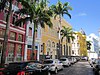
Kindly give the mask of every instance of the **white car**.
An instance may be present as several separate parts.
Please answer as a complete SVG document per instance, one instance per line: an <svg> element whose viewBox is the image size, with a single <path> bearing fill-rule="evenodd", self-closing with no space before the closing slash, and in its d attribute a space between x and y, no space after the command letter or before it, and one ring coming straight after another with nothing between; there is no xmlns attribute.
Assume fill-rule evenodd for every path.
<svg viewBox="0 0 100 75"><path fill-rule="evenodd" d="M64 57L62 58L60 58L60 60L63 64L63 66L70 66L71 64L68 58Z"/></svg>
<svg viewBox="0 0 100 75"><path fill-rule="evenodd" d="M49 66L49 70L56 73L57 75L58 70L64 69L63 68L63 64L61 63L62 62L57 59L47 59L43 61L43 63L45 66Z"/></svg>

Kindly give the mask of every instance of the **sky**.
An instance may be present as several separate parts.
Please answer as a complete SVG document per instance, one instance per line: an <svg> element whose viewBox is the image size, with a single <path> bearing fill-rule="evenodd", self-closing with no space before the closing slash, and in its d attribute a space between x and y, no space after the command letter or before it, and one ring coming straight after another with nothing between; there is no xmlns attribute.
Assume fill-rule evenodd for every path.
<svg viewBox="0 0 100 75"><path fill-rule="evenodd" d="M88 35L92 33L93 33L98 36L99 36L100 22L100 0L60 0L62 3L67 2L69 2L69 4L73 9L73 10L68 12L71 14L72 18L71 19L67 16L65 14L64 18L73 28L73 30L78 31L80 31L81 27L85 32L87 36ZM58 0L49 0L50 4L49 2L49 5L56 4Z"/></svg>

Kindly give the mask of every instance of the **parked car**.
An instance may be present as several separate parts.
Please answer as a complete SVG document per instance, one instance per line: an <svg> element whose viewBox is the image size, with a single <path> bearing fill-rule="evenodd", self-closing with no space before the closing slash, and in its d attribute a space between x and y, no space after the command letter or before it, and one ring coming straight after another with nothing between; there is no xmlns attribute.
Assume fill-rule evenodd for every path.
<svg viewBox="0 0 100 75"><path fill-rule="evenodd" d="M80 57L76 57L76 60L77 62L80 61Z"/></svg>
<svg viewBox="0 0 100 75"><path fill-rule="evenodd" d="M100 59L96 59L94 63L93 61L93 70L95 75L100 75Z"/></svg>
<svg viewBox="0 0 100 75"><path fill-rule="evenodd" d="M81 59L82 60L88 61L88 57L86 56L82 56Z"/></svg>
<svg viewBox="0 0 100 75"><path fill-rule="evenodd" d="M12 62L14 63L10 63L3 71L3 74L6 75L42 75L40 74L45 75L50 75L50 73L48 69L50 68L46 67L39 63L29 62Z"/></svg>
<svg viewBox="0 0 100 75"><path fill-rule="evenodd" d="M3 72L2 72L8 65L9 64L5 64L1 65L0 63L0 75L3 75Z"/></svg>
<svg viewBox="0 0 100 75"><path fill-rule="evenodd" d="M63 64L63 66L70 66L71 64L68 58L64 57L63 57L61 58L60 59L60 60Z"/></svg>
<svg viewBox="0 0 100 75"><path fill-rule="evenodd" d="M51 75L50 70L49 72L49 67L47 66L45 66L41 64L30 63L26 66L25 73L27 75Z"/></svg>
<svg viewBox="0 0 100 75"><path fill-rule="evenodd" d="M46 59L46 61L45 59L43 63L45 66L49 66L49 70L52 72L57 73L59 69L60 70L63 69L63 64L61 63L62 62L57 59Z"/></svg>
<svg viewBox="0 0 100 75"><path fill-rule="evenodd" d="M77 60L73 57L68 57L69 60L71 64L74 64L76 61Z"/></svg>
<svg viewBox="0 0 100 75"><path fill-rule="evenodd" d="M96 58L92 58L89 60L89 64L92 66L90 67L93 67L93 63L95 63Z"/></svg>

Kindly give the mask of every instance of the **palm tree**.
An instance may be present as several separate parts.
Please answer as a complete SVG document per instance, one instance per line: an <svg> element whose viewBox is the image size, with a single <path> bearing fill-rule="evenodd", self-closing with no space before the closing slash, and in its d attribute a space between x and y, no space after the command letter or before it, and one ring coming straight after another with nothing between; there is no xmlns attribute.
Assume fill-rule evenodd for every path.
<svg viewBox="0 0 100 75"><path fill-rule="evenodd" d="M52 5L51 8L52 9L54 13L54 18L56 18L54 19L59 18L59 22L60 24L58 29L60 29L58 30L59 34L59 47L58 54L58 58L60 58L60 53L61 55L60 50L61 50L60 45L60 40L61 40L60 36L60 32L61 28L60 30L61 27L61 20L64 14L69 16L71 19L71 16L68 11L73 9L70 7L68 2L65 2L63 5L60 1L60 0L57 1L59 2L55 5Z"/></svg>
<svg viewBox="0 0 100 75"><path fill-rule="evenodd" d="M90 50L91 48L91 41L86 41L87 45L87 50Z"/></svg>
<svg viewBox="0 0 100 75"><path fill-rule="evenodd" d="M28 3L27 1L23 0L19 2L23 3L21 4L23 5L23 9L22 9L19 11L20 15L25 14L29 15L28 16L24 18L19 19L16 23L18 25L20 22L28 20L32 23L33 21L34 25L33 39L32 46L33 53L32 51L33 54L34 53L35 47L35 37L36 33L35 32L37 31L38 25L41 25L42 28L46 27L45 26L45 24L49 26L50 27L54 26L53 25L51 21L52 12L53 11L48 9L50 8L46 8L47 0L42 0L39 2L38 3L34 1L33 3ZM34 55L32 54L31 59L32 60Z"/></svg>
<svg viewBox="0 0 100 75"><path fill-rule="evenodd" d="M68 43L70 43L71 38L73 40L75 37L72 35L75 34L72 29L73 28L68 27L67 29L64 25L63 28L61 31L62 39L61 37L61 41L62 43L65 36L66 40L66 47L67 53L68 55L67 44Z"/></svg>
<svg viewBox="0 0 100 75"><path fill-rule="evenodd" d="M9 6L8 11L9 9L6 19L6 25L4 37L3 47L2 51L1 60L1 64L4 64L6 59L6 52L8 45L8 37L9 33L10 21L10 17L12 12L11 8L12 10L12 0L9 0ZM7 0L2 0L2 2L0 4L0 11L4 9L6 5Z"/></svg>

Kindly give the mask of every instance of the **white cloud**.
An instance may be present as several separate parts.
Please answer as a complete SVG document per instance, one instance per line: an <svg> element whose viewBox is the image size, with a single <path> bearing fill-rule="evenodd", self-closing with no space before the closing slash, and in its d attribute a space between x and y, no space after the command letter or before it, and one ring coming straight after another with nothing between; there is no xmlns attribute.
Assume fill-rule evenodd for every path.
<svg viewBox="0 0 100 75"><path fill-rule="evenodd" d="M80 13L76 16L87 16L87 14L85 13Z"/></svg>

